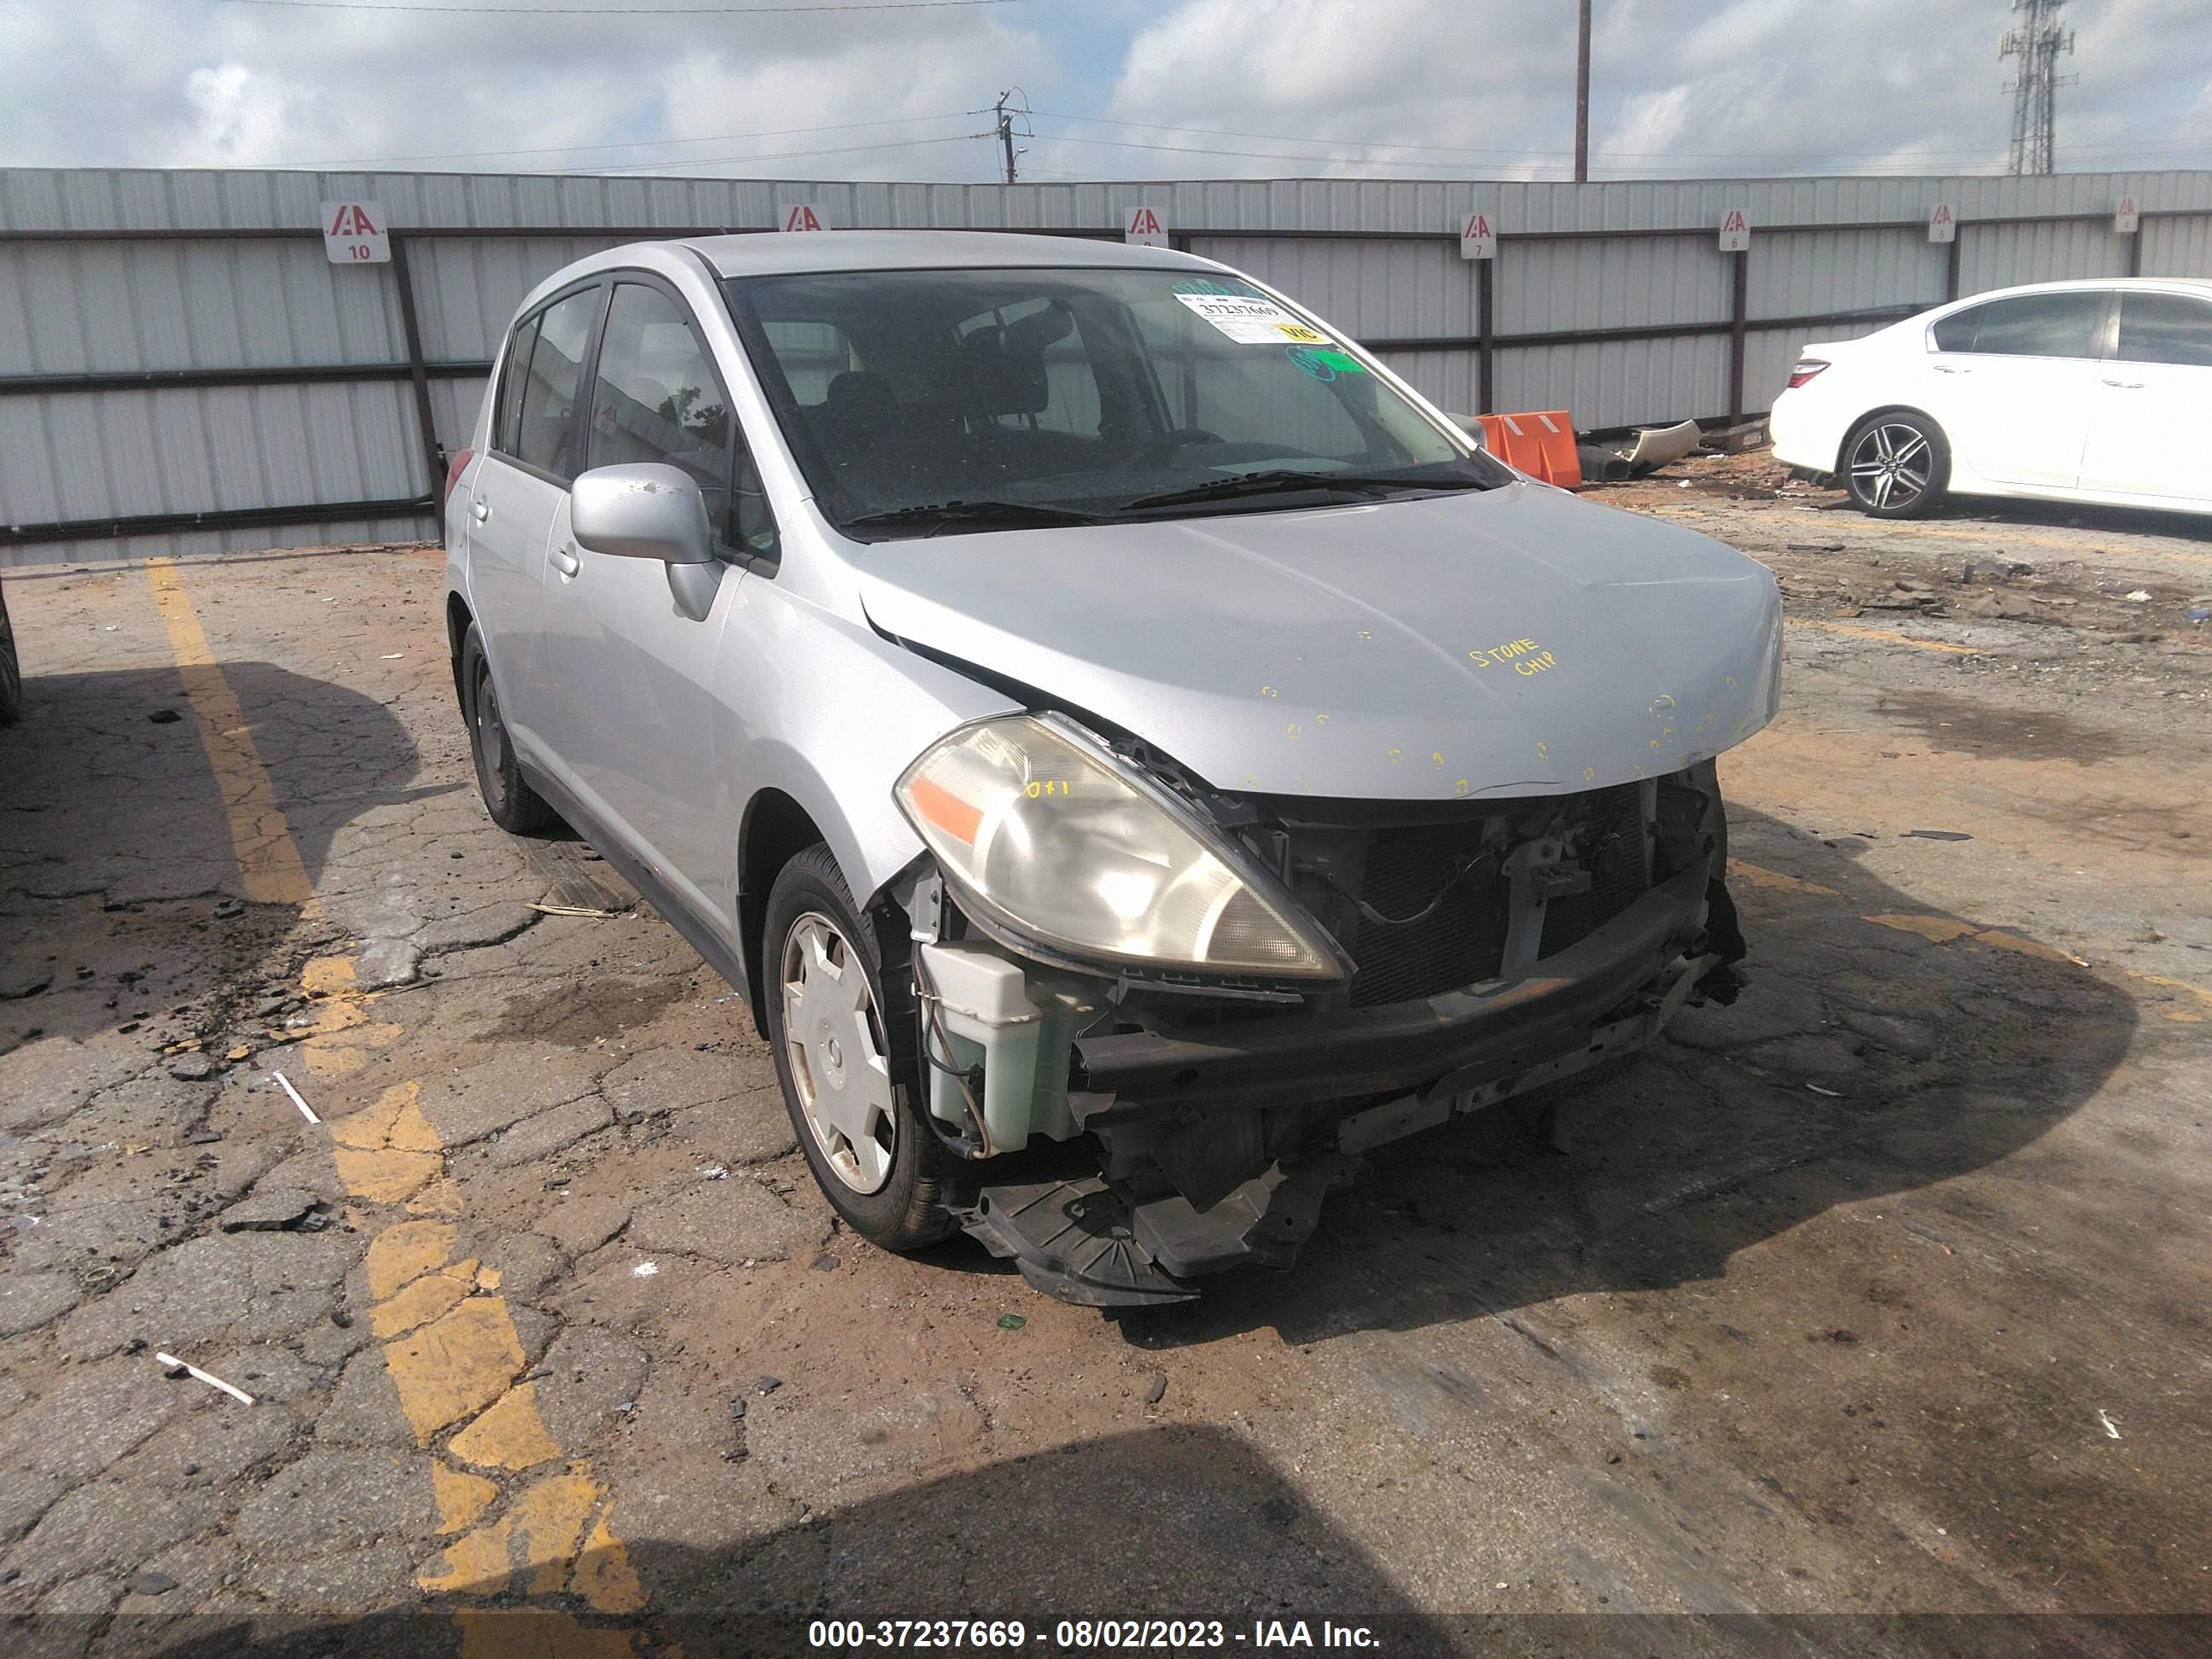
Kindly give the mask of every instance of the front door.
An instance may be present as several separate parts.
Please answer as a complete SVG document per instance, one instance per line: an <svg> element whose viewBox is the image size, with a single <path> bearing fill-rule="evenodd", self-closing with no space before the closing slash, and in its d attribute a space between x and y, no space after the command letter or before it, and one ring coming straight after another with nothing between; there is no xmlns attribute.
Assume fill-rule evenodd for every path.
<svg viewBox="0 0 2212 1659"><path fill-rule="evenodd" d="M2081 483L2087 490L2134 495L2196 508L2212 501L2212 301L2172 291L2129 290L2122 292L2116 349L2101 366L2090 399L2092 417Z"/></svg>
<svg viewBox="0 0 2212 1659"><path fill-rule="evenodd" d="M722 763L714 688L723 624L747 572L735 558L709 568L711 602L686 610L672 592L668 568L654 561L600 555L575 546L564 518L556 526L547 575L549 675L563 684L564 751L588 811L703 918L723 919L734 912L727 888L735 862L733 781ZM726 542L735 428L734 411L706 346L674 290L641 276L617 276L603 330L584 431L586 467L647 462L675 465L698 481L721 540Z"/></svg>

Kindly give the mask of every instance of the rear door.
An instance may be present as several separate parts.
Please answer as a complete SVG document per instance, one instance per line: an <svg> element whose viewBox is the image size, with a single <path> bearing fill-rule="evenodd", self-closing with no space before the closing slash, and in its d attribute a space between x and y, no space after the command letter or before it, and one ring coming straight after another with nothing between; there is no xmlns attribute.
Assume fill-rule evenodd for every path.
<svg viewBox="0 0 2212 1659"><path fill-rule="evenodd" d="M527 748L542 756L555 744L541 669L544 563L556 519L565 520L568 487L581 436L576 406L585 360L605 292L597 280L556 297L524 319L512 335L502 367L489 452L475 471L469 504L471 566L478 623L485 636L506 723Z"/></svg>
<svg viewBox="0 0 2212 1659"><path fill-rule="evenodd" d="M2130 290L2121 291L2116 347L2091 391L2091 421L2081 483L2084 489L2140 496L2191 507L2212 503L2212 301L2179 291Z"/></svg>
<svg viewBox="0 0 2212 1659"><path fill-rule="evenodd" d="M718 750L721 726L714 696L718 649L726 617L749 568L769 568L775 546L721 375L684 302L673 288L642 272L616 275L588 396L583 459L586 468L640 463L670 464L696 479L708 502L723 556L710 605L697 617L676 604L665 564L578 549L558 526L547 578L546 674L561 722L562 751L588 811L703 916L728 915L732 896L726 890L734 862L733 780Z"/></svg>
<svg viewBox="0 0 2212 1659"><path fill-rule="evenodd" d="M2088 426L2090 397L2108 332L2111 293L2102 289L2069 289L2001 297L1947 316L1932 326L1927 401L1949 440L1954 458L1984 480L2039 489L2073 489L2078 483Z"/></svg>

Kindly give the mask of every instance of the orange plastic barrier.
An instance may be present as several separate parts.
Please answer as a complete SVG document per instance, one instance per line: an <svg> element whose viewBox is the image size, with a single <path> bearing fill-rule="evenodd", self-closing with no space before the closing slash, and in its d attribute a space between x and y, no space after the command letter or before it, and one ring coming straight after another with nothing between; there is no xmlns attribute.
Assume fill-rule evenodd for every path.
<svg viewBox="0 0 2212 1659"><path fill-rule="evenodd" d="M1579 455L1569 413L1564 410L1479 416L1490 451L1508 464L1541 480L1568 489L1579 488L1583 481Z"/></svg>

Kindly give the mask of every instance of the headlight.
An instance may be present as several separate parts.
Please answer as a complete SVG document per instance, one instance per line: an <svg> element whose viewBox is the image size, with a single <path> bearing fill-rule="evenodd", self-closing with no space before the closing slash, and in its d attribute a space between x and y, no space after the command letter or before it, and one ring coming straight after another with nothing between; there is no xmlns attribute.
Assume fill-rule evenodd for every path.
<svg viewBox="0 0 2212 1659"><path fill-rule="evenodd" d="M896 800L968 903L1018 933L1071 955L1219 974L1275 977L1339 977L1335 955L1277 902L1256 891L1203 836L1096 746L1044 720L1023 714L962 727L932 746L900 777Z"/></svg>

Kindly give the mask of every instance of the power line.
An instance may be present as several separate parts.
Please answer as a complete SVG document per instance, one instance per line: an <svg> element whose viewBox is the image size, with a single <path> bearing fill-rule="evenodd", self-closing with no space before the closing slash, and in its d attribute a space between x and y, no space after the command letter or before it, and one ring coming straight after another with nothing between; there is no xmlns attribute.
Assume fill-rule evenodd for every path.
<svg viewBox="0 0 2212 1659"><path fill-rule="evenodd" d="M475 5L399 3L384 3L378 0L226 0L231 3L282 9L471 15L523 15L539 16L675 17L808 13L871 12L964 8L1021 3L1021 0L854 0L851 4L811 3L690 6L599 6Z"/></svg>
<svg viewBox="0 0 2212 1659"><path fill-rule="evenodd" d="M969 141L995 137L994 131L908 140L894 140L878 143L743 155L693 158L673 163L664 160L582 169L583 173L595 175L645 171L673 165L689 168L781 161L819 155L849 154Z"/></svg>
<svg viewBox="0 0 2212 1659"><path fill-rule="evenodd" d="M434 152L398 156L357 157L340 160L277 164L291 167L359 168L410 161L466 160L641 148L678 144L736 142L767 137L810 135L955 118L988 112L981 109L878 120L732 134L703 135L653 139L487 150ZM670 157L672 163L685 158Z"/></svg>
<svg viewBox="0 0 2212 1659"><path fill-rule="evenodd" d="M1471 157L1498 157L1516 160L1534 157L1568 159L1573 152L1560 149L1485 148L1304 137L1250 131L1206 128L1081 116L1051 111L1034 111L1036 118L1087 125L1212 137L1230 137L1297 144L1331 145L1374 150L1407 150ZM1831 150L1784 152L1768 150L1630 152L1624 150L1593 151L1597 160L1666 162L1681 160L1792 160L1829 161L1843 155L1888 160L1892 151L1840 152ZM2212 144L2212 134L2202 138L2178 138L2073 147L2073 153L2145 154L2165 149L2196 151ZM1909 156L1936 160L1956 158L1981 159L1993 153L1988 147L1968 149L1921 149L1909 152ZM1069 142L1102 143L1105 140L1078 140L1073 135L1046 135ZM1201 151L1194 148L1194 153L1243 154L1236 151Z"/></svg>

